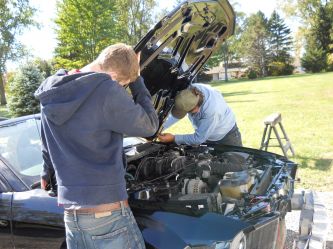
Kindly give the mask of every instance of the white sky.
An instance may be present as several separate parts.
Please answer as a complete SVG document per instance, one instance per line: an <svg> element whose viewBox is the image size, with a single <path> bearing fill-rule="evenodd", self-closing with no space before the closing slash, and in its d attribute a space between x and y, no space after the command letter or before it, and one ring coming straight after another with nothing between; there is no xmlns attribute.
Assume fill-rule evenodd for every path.
<svg viewBox="0 0 333 249"><path fill-rule="evenodd" d="M55 17L56 5L56 0L31 0L31 4L38 9L36 16L36 21L41 25L40 29L34 28L28 30L19 38L23 44L27 46L31 54L35 56L39 57L43 59L51 59L53 55L54 48L56 47L56 42L54 30L55 26L53 22ZM266 16L270 16L276 7L276 0L234 0L240 4L236 6L236 10L241 10L247 14L251 14L256 12L260 10L265 13ZM157 0L160 8L168 8L169 10L173 7L175 0ZM15 68L17 63L8 63L8 69ZM290 25L295 25L288 22L286 23Z"/></svg>

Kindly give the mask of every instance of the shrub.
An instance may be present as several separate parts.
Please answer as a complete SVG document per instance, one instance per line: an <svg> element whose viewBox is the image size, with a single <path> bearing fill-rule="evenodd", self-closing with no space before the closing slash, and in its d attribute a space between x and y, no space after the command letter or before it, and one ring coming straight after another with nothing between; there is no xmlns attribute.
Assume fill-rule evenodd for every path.
<svg viewBox="0 0 333 249"><path fill-rule="evenodd" d="M272 62L270 63L268 68L269 72L269 75L274 76L290 75L293 73L294 67L294 66L288 63L282 62L281 62L275 61L277 62Z"/></svg>
<svg viewBox="0 0 333 249"><path fill-rule="evenodd" d="M329 53L327 57L327 70L329 71L333 71L333 53Z"/></svg>
<svg viewBox="0 0 333 249"><path fill-rule="evenodd" d="M256 79L258 76L256 71L252 69L251 68L248 72L247 77L250 79Z"/></svg>
<svg viewBox="0 0 333 249"><path fill-rule="evenodd" d="M213 76L209 74L205 74L207 73L200 71L202 72L199 72L196 78L196 82L211 82L213 80Z"/></svg>
<svg viewBox="0 0 333 249"><path fill-rule="evenodd" d="M18 71L14 76L8 83L8 109L11 115L16 117L30 114L39 113L39 101L34 97L34 93L44 79L43 75L35 64L29 61L28 63L20 67Z"/></svg>

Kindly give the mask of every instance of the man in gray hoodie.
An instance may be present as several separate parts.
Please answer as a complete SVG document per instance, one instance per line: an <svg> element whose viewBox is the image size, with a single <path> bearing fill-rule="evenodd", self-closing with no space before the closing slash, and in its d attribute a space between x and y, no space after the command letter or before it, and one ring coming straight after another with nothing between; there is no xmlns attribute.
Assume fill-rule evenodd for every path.
<svg viewBox="0 0 333 249"><path fill-rule="evenodd" d="M41 182L42 189L46 187L54 174L58 185L58 203L65 208L65 221L67 248L145 248L142 236L127 202L127 197L123 153L123 135L147 137L154 135L158 127L158 118L151 103L151 96L145 86L139 70L139 59L131 47L124 44L116 44L106 48L95 61L79 70L72 71L60 70L54 75L44 81L34 95L41 101L42 134L44 166ZM123 86L129 85L133 98L127 93Z"/></svg>

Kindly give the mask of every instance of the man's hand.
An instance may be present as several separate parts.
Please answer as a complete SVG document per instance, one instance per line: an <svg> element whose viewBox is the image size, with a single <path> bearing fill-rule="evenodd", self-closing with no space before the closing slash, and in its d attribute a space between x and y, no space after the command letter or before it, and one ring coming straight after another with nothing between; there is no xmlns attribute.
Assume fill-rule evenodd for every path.
<svg viewBox="0 0 333 249"><path fill-rule="evenodd" d="M165 134L160 134L158 137L159 141L163 143L171 143L175 141L175 136L173 134L167 133L163 133Z"/></svg>
<svg viewBox="0 0 333 249"><path fill-rule="evenodd" d="M41 189L48 190L48 189L49 181L48 183L45 179L41 178Z"/></svg>

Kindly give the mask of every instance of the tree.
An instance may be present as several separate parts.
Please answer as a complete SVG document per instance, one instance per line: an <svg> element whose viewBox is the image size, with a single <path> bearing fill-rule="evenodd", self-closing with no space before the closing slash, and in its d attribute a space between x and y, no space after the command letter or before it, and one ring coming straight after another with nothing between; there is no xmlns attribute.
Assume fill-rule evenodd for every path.
<svg viewBox="0 0 333 249"><path fill-rule="evenodd" d="M153 10L156 5L156 0L118 0L117 7L117 12L119 13L119 17L117 25L123 27L122 32L122 38L124 42L133 46L146 34L149 29L153 24L153 15L152 17Z"/></svg>
<svg viewBox="0 0 333 249"><path fill-rule="evenodd" d="M330 37L331 41L329 45L329 48L330 50L327 56L327 61L328 69L329 71L333 71L333 25L332 26L329 32L330 33ZM330 19L332 20L332 24L333 22L333 1L330 1L330 2L327 7L328 9L328 13L330 13Z"/></svg>
<svg viewBox="0 0 333 249"><path fill-rule="evenodd" d="M275 10L268 21L269 37L270 53L272 61L289 62L291 58L290 52L292 49L292 44L291 31L284 22L283 20Z"/></svg>
<svg viewBox="0 0 333 249"><path fill-rule="evenodd" d="M325 53L329 53L331 49L330 50L330 45L332 42L331 36L330 32L331 32L333 26L332 25L333 20L327 6L320 6L316 15L315 14L314 23L311 28L311 35L317 38L317 45L323 49Z"/></svg>
<svg viewBox="0 0 333 249"><path fill-rule="evenodd" d="M333 27L333 16L331 12L331 5L323 5L318 8L316 13L313 18L313 22L311 27L306 37L306 52L302 59L302 64L304 68L308 71L315 72L319 72L325 70L330 70L330 56L333 51L332 45L333 41L331 34Z"/></svg>
<svg viewBox="0 0 333 249"><path fill-rule="evenodd" d="M240 51L243 55L246 61L246 64L253 70L261 77L267 76L267 69L269 62L268 52L269 48L269 41L268 22L263 13L260 11L246 18L244 30L242 34L241 39Z"/></svg>
<svg viewBox="0 0 333 249"><path fill-rule="evenodd" d="M333 69L333 60L331 61L333 50L333 37L331 37L333 18L333 0L290 0L284 1L280 0L282 8L287 15L299 18L303 25L300 27L301 33L306 44L306 52L302 59L302 64L308 71L315 72Z"/></svg>
<svg viewBox="0 0 333 249"><path fill-rule="evenodd" d="M43 75L36 65L32 62L29 62L24 65L20 67L18 71L9 82L8 89L8 107L9 111L12 116L20 116L37 113L39 112L39 101L34 97L34 93L44 79Z"/></svg>
<svg viewBox="0 0 333 249"><path fill-rule="evenodd" d="M320 72L325 69L326 65L326 57L324 52L322 49L312 45L314 43L309 41L306 47L306 52L302 58L302 67L304 67L306 71L314 73Z"/></svg>
<svg viewBox="0 0 333 249"><path fill-rule="evenodd" d="M0 85L1 105L6 105L6 97L5 95L3 78L6 71L6 62L9 60L15 60L21 56L24 51L22 45L17 40L18 35L21 34L22 30L30 25L34 24L32 17L36 10L29 5L29 0L19 0L21 1L13 0L0 0L0 17L1 15L0 24Z"/></svg>
<svg viewBox="0 0 333 249"><path fill-rule="evenodd" d="M152 9L155 4L155 0L106 0L61 0L57 6L57 17L55 21L57 25L56 33L58 41L58 45L55 51L55 68L79 68L93 61L106 46L119 42L122 42L133 45L139 40L148 29L152 19Z"/></svg>
<svg viewBox="0 0 333 249"><path fill-rule="evenodd" d="M73 68L79 68L89 63L95 59L103 48L119 40L119 31L116 25L116 21L118 18L116 10L116 5L115 1L107 1L99 0L95 1L89 0L64 0L57 3L57 17L55 21L57 27L56 31L58 44L55 50L55 67L61 67L70 69Z"/></svg>
<svg viewBox="0 0 333 249"><path fill-rule="evenodd" d="M291 64L292 58L290 53L292 49L292 44L291 31L284 22L283 20L275 10L271 16L268 22L269 40L269 70L271 75L282 75L291 74L293 70L293 66Z"/></svg>
<svg viewBox="0 0 333 249"><path fill-rule="evenodd" d="M297 17L302 22L304 26L308 28L312 26L313 20L314 15L315 17L316 12L321 5L326 2L327 4L327 0L279 0L282 10L290 17Z"/></svg>
<svg viewBox="0 0 333 249"><path fill-rule="evenodd" d="M44 78L46 78L52 75L53 69L53 68L50 62L47 61L40 58L36 58L33 62L39 70L43 75Z"/></svg>

